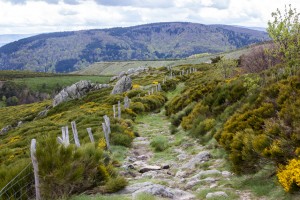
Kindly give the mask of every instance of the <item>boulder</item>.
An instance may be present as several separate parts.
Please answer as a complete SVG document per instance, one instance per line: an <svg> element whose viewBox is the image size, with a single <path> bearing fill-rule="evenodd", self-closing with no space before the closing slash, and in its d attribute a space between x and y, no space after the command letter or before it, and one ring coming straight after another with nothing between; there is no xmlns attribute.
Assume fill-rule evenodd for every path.
<svg viewBox="0 0 300 200"><path fill-rule="evenodd" d="M0 135L4 135L5 134L10 130L12 129L12 126L10 125L9 125L5 126L5 127L1 129L0 134Z"/></svg>
<svg viewBox="0 0 300 200"><path fill-rule="evenodd" d="M130 77L128 76L124 76L119 80L118 80L111 93L112 94L119 94L130 90L132 86L132 81Z"/></svg>
<svg viewBox="0 0 300 200"><path fill-rule="evenodd" d="M201 152L194 157L188 162L185 164L184 164L182 168L186 168L191 169L195 168L196 164L198 164L202 162L208 161L211 156L210 152L208 151L203 151Z"/></svg>
<svg viewBox="0 0 300 200"><path fill-rule="evenodd" d="M209 193L206 195L206 199L216 198L221 197L228 197L228 196L225 192L221 191L216 191L218 192Z"/></svg>
<svg viewBox="0 0 300 200"><path fill-rule="evenodd" d="M54 97L53 102L53 108L63 102L78 98L79 98L85 95L89 92L94 90L98 90L102 88L106 88L110 86L107 84L94 84L89 81L85 80L82 80L67 87L62 90Z"/></svg>

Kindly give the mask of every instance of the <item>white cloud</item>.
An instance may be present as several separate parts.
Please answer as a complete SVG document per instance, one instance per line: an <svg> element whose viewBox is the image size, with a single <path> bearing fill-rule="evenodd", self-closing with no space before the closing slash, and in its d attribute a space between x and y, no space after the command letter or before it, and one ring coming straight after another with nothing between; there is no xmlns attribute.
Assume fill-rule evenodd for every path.
<svg viewBox="0 0 300 200"><path fill-rule="evenodd" d="M207 24L223 24L249 26L267 26L267 22L271 17L271 13L278 8L284 9L284 5L291 4L300 11L300 5L297 0L283 0L279 1L269 0L174 0L0 0L0 34L18 33L22 34L73 30L127 26L136 25L146 23L176 21L184 21Z"/></svg>

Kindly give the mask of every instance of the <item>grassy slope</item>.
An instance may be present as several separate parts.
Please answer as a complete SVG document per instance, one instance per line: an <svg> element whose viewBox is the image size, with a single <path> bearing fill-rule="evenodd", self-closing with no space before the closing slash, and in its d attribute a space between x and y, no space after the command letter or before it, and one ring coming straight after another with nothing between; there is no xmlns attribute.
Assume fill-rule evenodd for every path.
<svg viewBox="0 0 300 200"><path fill-rule="evenodd" d="M245 48L234 51L233 51L222 53L206 55L202 57L197 58L191 58L176 60L156 60L150 61L152 60L146 61L129 61L107 62L98 62L93 64L86 68L76 72L73 72L73 74L92 75L98 74L99 75L117 75L122 71L126 71L131 68L136 68L140 66L144 66L158 68L158 67L167 66L172 66L172 67L180 65L195 64L203 63L211 61L210 60L210 58L213 58L217 56L224 56L227 58L232 58L237 59L239 56L248 52L250 48Z"/></svg>

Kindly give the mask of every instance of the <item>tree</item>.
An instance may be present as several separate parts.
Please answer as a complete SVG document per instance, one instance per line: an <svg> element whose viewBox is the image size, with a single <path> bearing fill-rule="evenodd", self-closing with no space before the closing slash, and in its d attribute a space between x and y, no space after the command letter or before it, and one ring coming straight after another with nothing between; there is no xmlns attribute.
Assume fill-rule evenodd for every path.
<svg viewBox="0 0 300 200"><path fill-rule="evenodd" d="M299 17L300 13L297 13L296 9L293 9L290 4L288 7L286 6L283 15L278 8L276 12L272 12L273 22L269 21L267 30L270 36L273 40L276 47L276 54L283 57L283 61L287 62L290 66L294 66L297 63L299 63L300 41L300 28Z"/></svg>
<svg viewBox="0 0 300 200"><path fill-rule="evenodd" d="M220 68L221 68L223 75L225 79L229 78L233 71L233 70L237 65L237 61L233 59L227 59L223 57L221 57L221 58L216 64L217 67Z"/></svg>

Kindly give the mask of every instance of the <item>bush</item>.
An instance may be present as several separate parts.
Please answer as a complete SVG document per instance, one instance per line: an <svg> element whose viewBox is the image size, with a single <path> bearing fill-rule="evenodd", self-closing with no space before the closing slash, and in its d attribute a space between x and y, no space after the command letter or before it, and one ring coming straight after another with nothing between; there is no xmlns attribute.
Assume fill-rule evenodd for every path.
<svg viewBox="0 0 300 200"><path fill-rule="evenodd" d="M128 135L120 133L112 133L111 136L111 144L115 145L119 145L127 147L130 147L131 145L131 141L132 143L133 138Z"/></svg>
<svg viewBox="0 0 300 200"><path fill-rule="evenodd" d="M163 151L168 148L169 144L168 143L168 138L164 136L158 136L154 137L151 141L150 145L156 150L154 151Z"/></svg>
<svg viewBox="0 0 300 200"><path fill-rule="evenodd" d="M118 191L124 188L128 185L128 183L125 178L119 176L115 178L111 178L105 185L104 188L104 192L107 193L113 193Z"/></svg>
<svg viewBox="0 0 300 200"><path fill-rule="evenodd" d="M283 187L286 192L288 192L299 191L300 187L300 173L299 168L300 170L300 160L299 160L294 159L290 160L286 166L280 168L278 172L277 173L278 180Z"/></svg>
<svg viewBox="0 0 300 200"><path fill-rule="evenodd" d="M77 148L73 144L66 147L59 145L54 137L49 137L49 136L37 143L37 157L39 165L39 172L41 183L41 192L43 199L57 199L60 197L82 192L89 188L105 183L110 175L108 172L107 163L103 163L104 157L105 157L101 149L97 149L94 144L90 144Z"/></svg>

